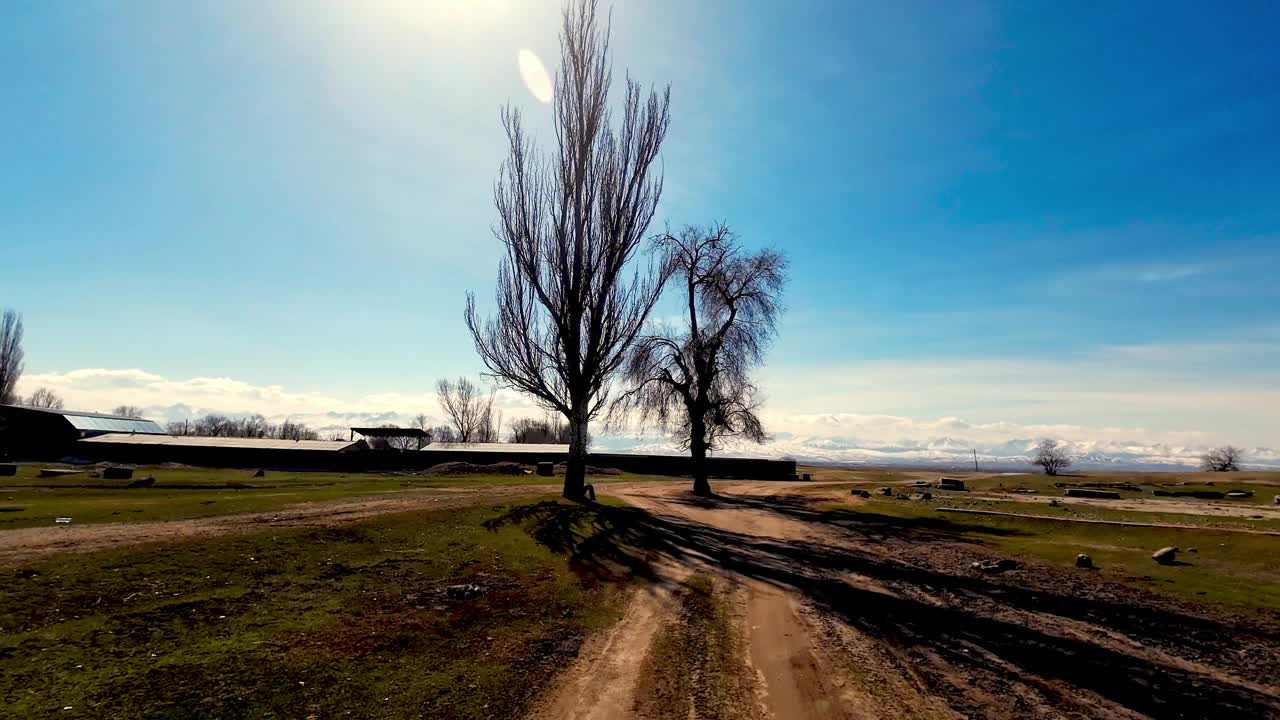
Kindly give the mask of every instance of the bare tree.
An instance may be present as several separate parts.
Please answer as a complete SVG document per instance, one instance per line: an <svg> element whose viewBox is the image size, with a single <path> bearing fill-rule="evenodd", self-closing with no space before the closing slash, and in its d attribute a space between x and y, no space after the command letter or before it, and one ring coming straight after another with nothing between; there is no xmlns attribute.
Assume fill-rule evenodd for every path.
<svg viewBox="0 0 1280 720"><path fill-rule="evenodd" d="M493 425L494 414L493 405L495 395L492 391L486 396L476 384L461 376L456 382L445 379L439 380L437 384L437 393L439 404L453 426L455 441L464 443L475 442L492 442L494 434Z"/></svg>
<svg viewBox="0 0 1280 720"><path fill-rule="evenodd" d="M512 430L509 442L515 443L534 444L568 444L570 439L569 424L553 416L549 416L543 419L523 418L515 420L511 426Z"/></svg>
<svg viewBox="0 0 1280 720"><path fill-rule="evenodd" d="M5 309L0 317L0 404L13 404L19 401L16 391L16 385L23 372L24 366L24 351L22 346L24 332L22 316L12 309Z"/></svg>
<svg viewBox="0 0 1280 720"><path fill-rule="evenodd" d="M1205 471L1220 472L1228 472L1239 471L1244 454L1243 449L1228 445L1212 449L1201 456L1201 469Z"/></svg>
<svg viewBox="0 0 1280 720"><path fill-rule="evenodd" d="M499 269L496 292L497 316L481 322L473 293L467 296L466 318L478 352L492 375L503 385L534 396L547 410L561 413L570 422L572 438L562 494L577 499L584 494L589 422L607 405L608 386L658 298L663 278L652 270L641 272L629 268L652 220L662 191L661 171L655 166L669 123L669 90L646 92L628 76L619 127L615 128L608 101L612 70L609 55L609 26L598 23L596 0L573 0L563 14L560 65L554 100L555 153L540 154L524 131L520 112L508 105L502 116L510 150L494 189L499 221L495 231L507 251Z"/></svg>
<svg viewBox="0 0 1280 720"><path fill-rule="evenodd" d="M1065 447L1055 440L1049 439L1043 439L1037 447L1036 454L1031 464L1042 467L1046 475L1055 476L1072 464L1072 460L1068 455Z"/></svg>
<svg viewBox="0 0 1280 720"><path fill-rule="evenodd" d="M449 444L459 442L455 431L453 427L446 425L441 425L431 429L432 439L434 443L440 443Z"/></svg>
<svg viewBox="0 0 1280 720"><path fill-rule="evenodd" d="M179 421L174 421L167 424L166 431L169 435L178 436L190 436L195 434L195 429L193 423L186 419Z"/></svg>
<svg viewBox="0 0 1280 720"><path fill-rule="evenodd" d="M65 407L64 400L49 388L41 387L34 391L24 404L30 407L37 408L60 410Z"/></svg>
<svg viewBox="0 0 1280 720"><path fill-rule="evenodd" d="M276 438L296 441L305 440L315 440L319 439L319 434L302 423L295 423L289 420L285 420L282 424L278 426L273 434Z"/></svg>
<svg viewBox="0 0 1280 720"><path fill-rule="evenodd" d="M387 448L404 451L415 450L419 449L419 443L417 438L407 437L386 437L384 438L370 438L371 441L377 440ZM378 427L388 429L401 429L400 426L393 424L383 424Z"/></svg>
<svg viewBox="0 0 1280 720"><path fill-rule="evenodd" d="M672 275L671 287L678 287L685 314L682 327L660 325L637 342L625 368L628 389L614 405L619 412L638 411L641 420L673 431L677 441L691 453L695 494L711 495L705 456L726 438L735 437L761 443L768 438L756 413L761 399L750 375L761 363L775 333L781 294L785 285L786 261L779 251L767 249L752 253L743 252L730 229L722 224L709 228L687 227L677 235L665 234L654 241Z"/></svg>
<svg viewBox="0 0 1280 720"><path fill-rule="evenodd" d="M125 417L136 418L142 418L143 412L141 407L129 405L120 405L113 409L112 414Z"/></svg>

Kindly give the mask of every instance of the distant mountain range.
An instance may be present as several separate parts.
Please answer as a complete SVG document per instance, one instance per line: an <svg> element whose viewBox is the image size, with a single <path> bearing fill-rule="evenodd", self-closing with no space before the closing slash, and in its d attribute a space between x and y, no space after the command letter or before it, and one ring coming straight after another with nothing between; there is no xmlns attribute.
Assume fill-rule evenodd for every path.
<svg viewBox="0 0 1280 720"><path fill-rule="evenodd" d="M720 454L750 457L784 457L794 459L803 464L887 466L909 468L973 469L975 447L953 438L941 438L917 443L911 442L888 446L860 447L853 443L826 438L780 437L767 445L739 444L724 448ZM1189 471L1199 468L1201 454L1208 448L1124 443L1068 443L1066 445L1073 461L1072 468L1086 470L1144 470ZM1038 439L1017 439L992 447L977 447L977 460L980 470L1003 472L1032 471L1031 461ZM675 444L664 440L644 440L604 437L598 442L609 450L669 454L678 454L682 452ZM1280 470L1280 451L1270 448L1245 448L1245 469Z"/></svg>

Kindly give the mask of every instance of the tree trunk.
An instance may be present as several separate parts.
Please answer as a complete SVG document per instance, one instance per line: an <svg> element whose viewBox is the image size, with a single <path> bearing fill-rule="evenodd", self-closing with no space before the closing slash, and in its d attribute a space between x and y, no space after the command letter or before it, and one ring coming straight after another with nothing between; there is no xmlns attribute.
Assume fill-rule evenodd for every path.
<svg viewBox="0 0 1280 720"><path fill-rule="evenodd" d="M588 445L588 423L585 403L578 403L569 419L570 440L569 452L562 495L567 499L581 500L585 494L587 449Z"/></svg>
<svg viewBox="0 0 1280 720"><path fill-rule="evenodd" d="M706 460L707 444L705 440L705 423L695 419L691 428L690 448L691 454L691 467L693 478L693 491L695 495L707 497L712 496L712 491L708 481Z"/></svg>

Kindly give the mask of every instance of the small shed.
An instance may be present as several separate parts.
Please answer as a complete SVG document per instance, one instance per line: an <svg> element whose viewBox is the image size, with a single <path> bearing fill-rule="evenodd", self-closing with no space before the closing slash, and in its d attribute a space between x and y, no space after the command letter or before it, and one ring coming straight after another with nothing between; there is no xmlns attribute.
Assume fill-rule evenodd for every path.
<svg viewBox="0 0 1280 720"><path fill-rule="evenodd" d="M368 446L374 449L411 449L408 445L412 444L416 445L416 450L420 450L431 442L431 434L427 431L417 428L373 427L352 427L350 441L355 442L355 436L360 435L365 438ZM403 443L392 443L392 440L403 440Z"/></svg>

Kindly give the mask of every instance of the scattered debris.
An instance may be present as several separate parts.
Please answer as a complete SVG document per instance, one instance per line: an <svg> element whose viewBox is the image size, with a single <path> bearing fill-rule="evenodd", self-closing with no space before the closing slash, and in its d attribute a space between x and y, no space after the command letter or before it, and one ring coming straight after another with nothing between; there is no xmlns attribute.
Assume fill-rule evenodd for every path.
<svg viewBox="0 0 1280 720"><path fill-rule="evenodd" d="M1191 547L1186 550L1186 552L1191 553L1198 553L1198 549L1194 547Z"/></svg>
<svg viewBox="0 0 1280 720"><path fill-rule="evenodd" d="M1177 555L1179 548L1171 546L1162 548L1152 554L1152 559L1161 564L1166 565L1170 565L1176 562Z"/></svg>
<svg viewBox="0 0 1280 720"><path fill-rule="evenodd" d="M932 494L928 492L920 492L916 493L912 493L908 498L910 500L920 501L932 499Z"/></svg>
<svg viewBox="0 0 1280 720"><path fill-rule="evenodd" d="M977 571L990 574L1002 573L1008 571L1017 569L1021 566L1017 561L1007 558L1003 558L998 560L989 560L977 561L970 564L970 568Z"/></svg>
<svg viewBox="0 0 1280 720"><path fill-rule="evenodd" d="M1237 490L1226 492L1224 497L1236 499L1253 497L1254 493L1252 491L1244 490Z"/></svg>
<svg viewBox="0 0 1280 720"><path fill-rule="evenodd" d="M851 495L863 498L871 498L871 493L865 490L859 489L851 489Z"/></svg>
<svg viewBox="0 0 1280 720"><path fill-rule="evenodd" d="M1095 566L1090 556L1086 554L1082 553L1077 555L1075 561L1075 565L1080 568L1089 569L1093 569Z"/></svg>
<svg viewBox="0 0 1280 720"><path fill-rule="evenodd" d="M460 584L447 586L445 592L446 597L452 600L466 600L473 599L480 596L483 592L483 587L477 584Z"/></svg>
<svg viewBox="0 0 1280 720"><path fill-rule="evenodd" d="M1120 493L1113 490L1105 490L1093 488L1067 488L1063 495L1067 497L1079 497L1101 499L1121 499Z"/></svg>
<svg viewBox="0 0 1280 720"><path fill-rule="evenodd" d="M1010 490L1011 493L1024 494L1038 494L1038 490L1034 489L1024 488L1018 488Z"/></svg>
<svg viewBox="0 0 1280 720"><path fill-rule="evenodd" d="M921 488L927 487L931 487L931 485L928 481L924 480L918 480L908 484L912 487Z"/></svg>
<svg viewBox="0 0 1280 720"><path fill-rule="evenodd" d="M1049 503L1048 502L1049 506L1054 507L1060 507L1061 503L1056 499L1051 499Z"/></svg>
<svg viewBox="0 0 1280 720"><path fill-rule="evenodd" d="M880 487L877 491L880 495L885 496L893 496L894 492L892 487ZM1277 497L1277 504L1280 504L1280 494Z"/></svg>
<svg viewBox="0 0 1280 720"><path fill-rule="evenodd" d="M538 462L536 466L537 475L539 476L550 477L554 475L555 467L554 462Z"/></svg>
<svg viewBox="0 0 1280 720"><path fill-rule="evenodd" d="M55 524L72 524L72 518L70 517L55 517Z"/></svg>

